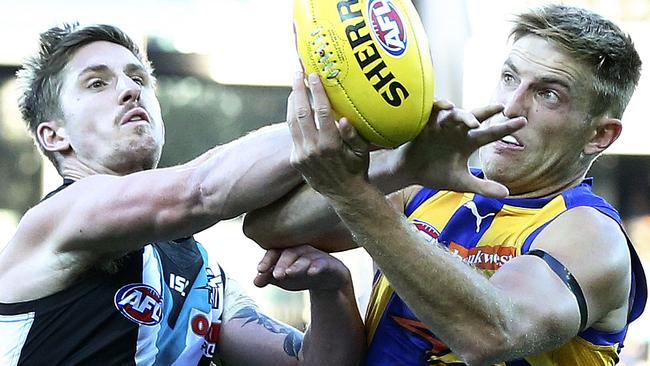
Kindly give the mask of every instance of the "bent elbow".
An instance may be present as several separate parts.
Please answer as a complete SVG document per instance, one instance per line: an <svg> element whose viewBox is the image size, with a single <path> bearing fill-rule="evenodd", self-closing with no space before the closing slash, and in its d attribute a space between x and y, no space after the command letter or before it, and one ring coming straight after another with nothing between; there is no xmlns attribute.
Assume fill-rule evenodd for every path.
<svg viewBox="0 0 650 366"><path fill-rule="evenodd" d="M488 355L481 352L476 353L470 352L459 352L459 357L464 361L466 365L471 366L475 366L492 365L495 363L488 361L493 358Z"/></svg>
<svg viewBox="0 0 650 366"><path fill-rule="evenodd" d="M512 359L513 353L513 346L512 339L506 334L501 332L497 332L487 337L478 337L480 340L471 344L469 344L454 352L467 364L472 366L492 365Z"/></svg>
<svg viewBox="0 0 650 366"><path fill-rule="evenodd" d="M244 217L242 228L244 235L255 242L261 247L268 250L274 248L273 242L268 236L268 231L263 228L256 216L255 212L248 212Z"/></svg>

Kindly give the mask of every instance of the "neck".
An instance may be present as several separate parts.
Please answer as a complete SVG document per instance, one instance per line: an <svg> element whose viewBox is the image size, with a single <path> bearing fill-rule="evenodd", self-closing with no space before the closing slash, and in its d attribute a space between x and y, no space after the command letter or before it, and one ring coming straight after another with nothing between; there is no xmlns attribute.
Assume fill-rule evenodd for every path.
<svg viewBox="0 0 650 366"><path fill-rule="evenodd" d="M571 179L559 181L553 184L545 184L542 188L526 192L521 192L511 191L511 195L507 198L549 198L557 196L563 192L575 187L581 183L585 179L586 171L585 171L579 176L577 176Z"/></svg>
<svg viewBox="0 0 650 366"><path fill-rule="evenodd" d="M61 173L64 179L71 179L76 181L90 176L99 174L120 176L125 174L110 169L102 166L94 166L87 164L75 159L70 159L72 160L67 160L62 164Z"/></svg>
<svg viewBox="0 0 650 366"><path fill-rule="evenodd" d="M60 170L62 177L72 179L79 180L92 175L100 174L105 175L122 176L146 170L154 169L157 164L157 160L156 156L117 156L101 160L81 159L73 153L63 157Z"/></svg>

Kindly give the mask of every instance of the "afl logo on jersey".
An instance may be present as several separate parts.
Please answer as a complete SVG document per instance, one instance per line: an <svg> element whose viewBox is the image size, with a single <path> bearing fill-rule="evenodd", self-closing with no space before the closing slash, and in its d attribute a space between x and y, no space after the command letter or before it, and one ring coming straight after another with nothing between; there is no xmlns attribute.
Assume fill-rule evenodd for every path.
<svg viewBox="0 0 650 366"><path fill-rule="evenodd" d="M418 229L420 234L428 242L437 241L440 233L433 225L427 222L420 220L416 219L412 221L414 226Z"/></svg>
<svg viewBox="0 0 650 366"><path fill-rule="evenodd" d="M407 51L407 35L404 21L402 17L398 12L396 6L389 0L371 0L368 4L368 16L372 31L371 33L384 50L394 57L400 58Z"/></svg>
<svg viewBox="0 0 650 366"><path fill-rule="evenodd" d="M139 324L151 326L160 323L162 316L162 298L156 289L146 284L138 283L124 286L117 291L114 297L114 306L128 319Z"/></svg>

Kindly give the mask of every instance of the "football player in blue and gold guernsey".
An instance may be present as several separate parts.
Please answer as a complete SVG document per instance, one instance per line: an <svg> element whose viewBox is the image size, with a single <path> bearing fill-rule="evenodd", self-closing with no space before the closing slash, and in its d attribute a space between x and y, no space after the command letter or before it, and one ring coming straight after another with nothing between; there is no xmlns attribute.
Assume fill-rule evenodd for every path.
<svg viewBox="0 0 650 366"><path fill-rule="evenodd" d="M431 121L417 139L395 150L374 153L368 169L368 147L344 118L335 124L319 79L313 75L308 80L315 102L311 113L306 87L295 83L292 104L296 117L289 121L294 142L293 165L302 172L308 184L274 205L247 215L245 232L266 247L310 243L330 251L360 246L366 249L378 267L366 319L368 342L367 365L616 365L628 326L644 309L647 292L645 278L637 256L625 234L617 210L593 192L586 174L593 161L618 138L622 129L621 117L639 79L641 62L630 38L611 22L587 10L552 4L517 16L511 33L512 43L490 105L469 113L442 102L435 103ZM486 134L485 126L519 129L492 143L496 130ZM469 155L479 148L482 170L467 170ZM276 263L276 270L284 268L283 263ZM387 199L383 192L394 192Z"/></svg>

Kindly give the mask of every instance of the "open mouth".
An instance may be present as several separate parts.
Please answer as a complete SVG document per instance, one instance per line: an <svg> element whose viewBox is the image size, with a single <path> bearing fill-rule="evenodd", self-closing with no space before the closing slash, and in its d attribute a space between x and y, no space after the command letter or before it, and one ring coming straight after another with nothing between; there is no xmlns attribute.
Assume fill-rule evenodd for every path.
<svg viewBox="0 0 650 366"><path fill-rule="evenodd" d="M147 122L151 121L150 120L147 111L140 107L137 107L132 109L124 115L122 119L121 124L134 123L142 121Z"/></svg>
<svg viewBox="0 0 650 366"><path fill-rule="evenodd" d="M519 142L515 137L511 135L506 135L508 136L503 137L500 141L509 145L520 147L523 147L523 145L519 143Z"/></svg>

